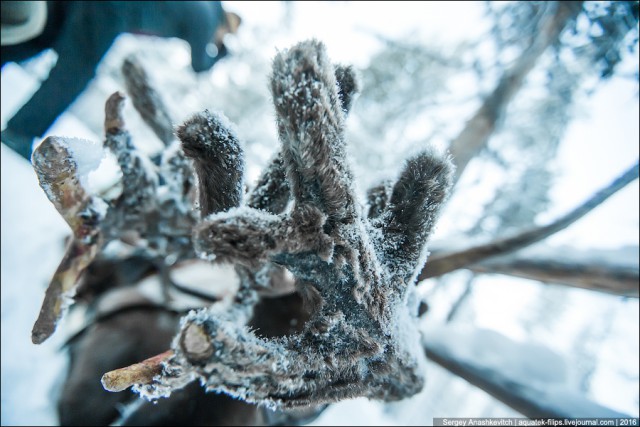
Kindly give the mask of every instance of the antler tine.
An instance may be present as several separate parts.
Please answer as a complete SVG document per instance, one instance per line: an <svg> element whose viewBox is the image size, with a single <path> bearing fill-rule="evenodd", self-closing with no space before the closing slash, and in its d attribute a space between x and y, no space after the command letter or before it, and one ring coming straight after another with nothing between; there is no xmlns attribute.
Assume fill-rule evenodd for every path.
<svg viewBox="0 0 640 427"><path fill-rule="evenodd" d="M344 123L345 114L341 108L334 68L329 61L323 43L314 40L301 43L278 54L274 60L271 87L276 112L283 157L294 198L298 204L310 203L328 215L330 224L336 221L353 219L357 215L355 199L351 186L352 173L345 158Z"/></svg>

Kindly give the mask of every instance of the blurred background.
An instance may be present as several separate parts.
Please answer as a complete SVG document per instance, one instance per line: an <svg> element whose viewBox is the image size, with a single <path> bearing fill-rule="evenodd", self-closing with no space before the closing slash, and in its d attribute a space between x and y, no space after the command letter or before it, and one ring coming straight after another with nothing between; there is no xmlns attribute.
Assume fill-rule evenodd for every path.
<svg viewBox="0 0 640 427"><path fill-rule="evenodd" d="M135 52L177 123L204 109L221 111L236 125L246 152L246 181L251 186L278 147L268 83L274 53L312 36L324 42L333 62L355 65L363 86L347 121L349 154L363 201L366 189L397 174L406 158L430 145L451 152L458 167L458 180L429 246L434 254L466 248L550 223L584 202L638 161L638 2L583 2L570 17L559 14L557 2L226 2L222 6L242 18L238 31L223 38L228 54L209 70L195 74L190 65L190 45L181 39L129 34L119 36L98 65L95 79L44 134L102 140L105 99L124 85L120 70L123 58ZM463 268L420 281L417 288L426 304L421 324L439 362L429 361L425 390L411 398L391 405L359 398L331 405L312 425L429 425L434 417L485 417L522 416L506 396L496 398L450 366L466 361L490 380L501 381L501 375L513 381L515 394L522 384L551 393L527 395L531 401L579 395L578 413L589 415L589 407L602 407L635 417L639 417L638 186L637 179L578 220L549 237L503 257L505 263ZM2 425L56 425L55 401L68 366L61 333L39 346L32 345L29 335L47 285L62 256L69 228L46 198L29 163L1 145ZM7 63L2 70L2 127L39 87L58 58L56 52L48 50L24 63ZM137 147L151 156L163 147L130 106L125 105L125 116ZM571 273L549 274L553 261L572 266ZM538 261L525 275L514 264L521 259ZM603 276L589 281L590 267L599 267ZM605 293L593 280L612 283Z"/></svg>

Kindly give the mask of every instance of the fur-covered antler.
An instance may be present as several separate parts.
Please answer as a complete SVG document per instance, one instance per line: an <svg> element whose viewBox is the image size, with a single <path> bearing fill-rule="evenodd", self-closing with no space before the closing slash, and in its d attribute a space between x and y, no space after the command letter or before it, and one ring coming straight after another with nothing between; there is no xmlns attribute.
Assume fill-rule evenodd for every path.
<svg viewBox="0 0 640 427"><path fill-rule="evenodd" d="M173 262L196 257L189 236L197 218L193 211L190 200L189 183L192 178L191 167L179 147L179 141L166 149L160 165L156 165L133 145L122 116L124 96L117 91L107 100L105 108L105 139L102 145L90 141L63 137L48 137L34 150L32 161L40 183L44 191L71 228L73 235L66 252L47 290L41 310L32 332L32 342L40 344L53 334L66 306L71 302L80 276L107 244L115 240L126 242L142 249L147 256L163 264L168 256ZM91 183L91 176L110 155L117 161L119 175L110 188L102 189ZM161 177L168 189L159 190Z"/></svg>
<svg viewBox="0 0 640 427"><path fill-rule="evenodd" d="M134 148L121 116L123 96L116 92L106 103L105 146L116 158L122 174L117 190L108 196L92 190L86 181L88 167L80 152L92 143L63 138L48 138L34 153L34 164L44 190L71 226L75 237L50 287L34 330L34 342L41 342L53 332L65 298L73 294L78 277L111 240L127 241L163 264L196 257L234 264L241 284L229 311L216 305L186 314L170 351L145 363L105 374L102 384L115 391L136 382L136 389L147 397L164 396L198 378L208 390L220 390L252 402L287 408L327 403L358 396L397 401L422 389L424 356L415 322L416 305L411 297L416 276L426 259L425 245L452 181L452 162L429 149L407 161L396 183L387 182L369 191L367 213L356 197L351 169L346 157L345 120L359 87L353 68L331 65L322 42L305 41L278 54L274 60L271 86L281 147L249 195L243 195L244 155L234 127L221 113L199 112L176 129L179 141L172 138L170 118L139 65L129 59L122 68L135 106L166 146L161 157L151 161ZM302 296L308 321L293 334L263 338L247 328L259 295L283 295L296 291ZM197 179L199 209L193 207L193 170Z"/></svg>
<svg viewBox="0 0 640 427"><path fill-rule="evenodd" d="M287 407L329 402L359 396L389 400L401 399L417 393L423 386L423 353L409 300L413 282L426 257L425 244L451 182L451 162L429 150L409 160L387 197L376 197L381 204L368 219L355 195L352 172L345 156L344 121L357 85L349 69L331 66L322 43L314 40L303 42L278 54L273 63L271 86L282 148L260 182L277 196L269 207L262 204L267 200L258 188L248 199L250 203L221 212L214 209L194 229L194 244L198 254L216 262L231 262L253 272L272 262L293 272L297 287L314 313L300 333L272 339L260 338L231 315L205 309L187 314L173 346L174 355L164 363L162 372L152 383L137 387L145 396L163 396L197 377L209 390L221 390L248 401ZM236 173L232 170L212 166L223 157L240 155L229 149L233 137L223 120L202 114L185 123L178 132L186 154L202 160L197 166L201 200L220 193L215 176ZM293 202L284 210L284 189L288 189Z"/></svg>

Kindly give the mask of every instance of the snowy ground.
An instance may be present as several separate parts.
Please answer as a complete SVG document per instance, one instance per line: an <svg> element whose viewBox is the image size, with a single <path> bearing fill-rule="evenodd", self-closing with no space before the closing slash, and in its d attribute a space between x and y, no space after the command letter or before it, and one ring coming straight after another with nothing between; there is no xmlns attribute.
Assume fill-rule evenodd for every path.
<svg viewBox="0 0 640 427"><path fill-rule="evenodd" d="M212 90L193 91L194 87L259 86L265 92L270 57L278 50L311 36L324 40L332 60L363 67L378 46L369 30L396 37L412 34L421 39L455 43L482 31L480 8L476 2L304 2L226 2L227 9L237 11L245 21L237 40L230 40L231 49L254 49L254 55L264 58L265 69L255 71L232 59L222 62L207 74L189 77L185 70L190 60L184 44L178 40L167 40L157 43L124 36L103 63L100 76L48 133L100 140L103 102L111 92L122 89L114 73L124 52L143 46L150 64L162 54L172 65L149 72L162 89L177 121L202 108L223 109L233 120L233 99L205 98ZM487 276L477 280L470 302L462 309L458 322L499 333L517 342L543 345L566 362L566 382L600 404L637 417L640 411L638 394L639 326L638 301L508 278ZM64 238L70 231L44 195L29 164L2 145L1 238L2 425L55 425L54 398L67 361L58 350L63 338L61 333L38 347L30 343L30 331L39 310L45 288L62 255ZM638 159L638 99L634 86L616 78L602 87L584 107L584 114L573 122L560 150L558 162L563 165L561 178L553 190L553 207L542 219L551 219L567 211L612 179ZM360 398L333 405L314 425L429 425L433 416L517 416L514 411L431 363L426 390L408 401L386 406ZM637 180L588 216L550 240L551 244L604 248L638 245L638 184ZM247 143L248 178L254 178L275 147L275 132L270 111L265 111L257 128L253 117L237 124ZM37 86L42 67L35 63L24 68L10 65L2 71L2 125ZM467 273L459 272L448 278L446 289L434 289L431 295L431 321L439 323L463 288ZM141 140L150 134L139 122L130 124ZM452 229L455 221L444 221L438 232L442 236ZM288 27L276 28L286 15L290 18ZM388 152L394 158L402 158L404 153Z"/></svg>

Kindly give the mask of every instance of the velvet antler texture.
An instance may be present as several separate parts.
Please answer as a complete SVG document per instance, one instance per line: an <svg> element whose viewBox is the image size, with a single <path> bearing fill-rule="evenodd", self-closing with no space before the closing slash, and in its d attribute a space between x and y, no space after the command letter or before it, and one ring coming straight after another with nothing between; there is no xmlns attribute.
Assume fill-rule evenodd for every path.
<svg viewBox="0 0 640 427"><path fill-rule="evenodd" d="M115 92L106 103L105 140L103 145L66 138L48 137L34 153L33 162L44 190L74 231L74 238L51 284L33 334L34 342L41 342L53 333L65 303L72 297L79 276L111 240L122 240L143 250L146 255L164 265L196 257L233 264L241 282L230 308L215 304L186 314L171 349L161 356L105 374L103 386L115 392L135 383L135 389L148 398L163 397L197 379L210 391L222 391L250 402L287 408L328 403L359 396L395 401L415 394L424 386L424 353L420 345L413 285L427 258L426 243L453 180L451 160L429 148L407 161L395 182L388 181L368 191L368 206L361 204L354 187L354 176L346 155L345 122L360 87L353 67L331 64L321 41L309 40L276 54L270 82L281 146L249 194L244 194L244 155L238 134L224 114L206 111L194 115L176 129L177 140L173 138L171 120L159 96L148 83L144 70L133 58L125 61L123 72L135 107L166 147L154 161L134 146L122 115L123 95ZM292 335L262 338L247 326L260 295L282 295L298 291L309 320ZM108 196L89 188L85 176L94 165L85 165L87 149L95 154L94 164L109 151L120 167L119 190Z"/></svg>
<svg viewBox="0 0 640 427"><path fill-rule="evenodd" d="M223 391L251 402L286 407L332 402L358 396L396 401L419 392L424 382L424 356L420 345L414 310L409 301L416 275L426 260L425 244L453 179L450 160L429 149L409 160L388 195L382 191L375 214L367 216L353 189L353 175L345 153L345 120L358 84L351 68L332 66L322 43L311 39L279 53L274 59L271 84L281 148L250 196L247 205L238 205L237 186L224 184L224 176L236 176L225 167L224 157L238 158L232 130L220 128L226 123L203 115L192 119L178 131L187 155L194 157L200 185L201 205L213 206L222 199L230 209L213 209L194 227L193 240L196 253L215 262L230 262L251 273L272 264L288 269L296 279L296 287L314 314L300 333L268 340L257 335L230 314L204 309L187 314L173 346L174 355L164 363L162 374L137 389L147 396L158 397L196 378L209 390ZM214 151L209 144L194 139L204 128L216 128L213 133L225 140ZM229 189L223 194L216 194L221 185Z"/></svg>

